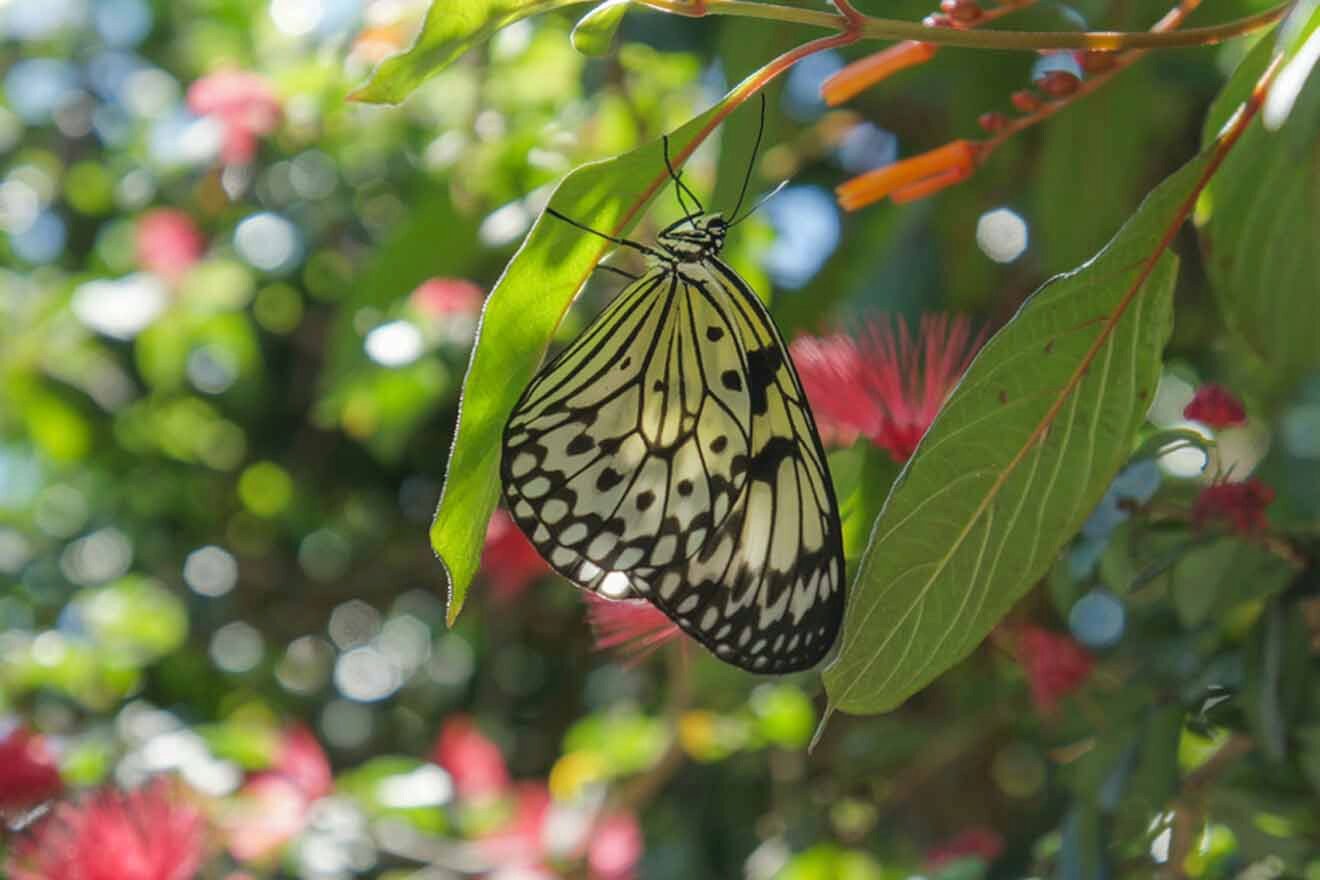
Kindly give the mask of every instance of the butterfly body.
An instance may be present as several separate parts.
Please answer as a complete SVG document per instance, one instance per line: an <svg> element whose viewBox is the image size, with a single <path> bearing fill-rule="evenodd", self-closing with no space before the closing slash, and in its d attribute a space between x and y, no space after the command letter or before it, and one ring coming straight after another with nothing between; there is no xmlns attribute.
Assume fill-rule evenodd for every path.
<svg viewBox="0 0 1320 880"><path fill-rule="evenodd" d="M506 427L501 468L505 497L514 518L553 567L571 581L608 598L644 598L723 660L753 671L768 673L810 668L824 656L836 636L843 610L843 560L836 500L814 423L781 337L760 299L719 256L728 225L719 214L704 214L679 221L662 231L648 254L647 267L576 340L538 373L519 400Z"/></svg>

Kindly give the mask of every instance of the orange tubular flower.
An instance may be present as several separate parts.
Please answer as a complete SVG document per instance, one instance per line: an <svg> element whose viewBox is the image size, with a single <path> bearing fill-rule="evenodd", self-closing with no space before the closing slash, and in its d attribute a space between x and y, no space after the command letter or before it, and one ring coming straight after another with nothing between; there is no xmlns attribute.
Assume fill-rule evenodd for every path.
<svg viewBox="0 0 1320 880"><path fill-rule="evenodd" d="M890 164L850 179L835 189L839 203L845 210L854 211L892 195L895 202L906 202L921 198L968 178L974 169L978 158L976 145L965 140L955 140L944 146L912 158Z"/></svg>
<svg viewBox="0 0 1320 880"><path fill-rule="evenodd" d="M821 95L828 106L838 106L863 91L895 73L928 61L936 52L936 45L914 41L904 41L848 65L827 79L821 86Z"/></svg>

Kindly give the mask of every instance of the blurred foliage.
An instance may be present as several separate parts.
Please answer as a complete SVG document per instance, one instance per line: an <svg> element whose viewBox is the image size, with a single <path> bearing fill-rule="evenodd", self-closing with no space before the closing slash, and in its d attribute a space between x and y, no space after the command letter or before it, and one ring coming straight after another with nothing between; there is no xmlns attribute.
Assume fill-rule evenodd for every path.
<svg viewBox="0 0 1320 880"><path fill-rule="evenodd" d="M1314 877L1320 875L1320 596L1314 565L1320 506L1320 390L1313 345L1315 222L1315 84L1304 89L1280 143L1256 128L1230 160L1244 166L1198 205L1205 255L1181 246L1172 336L1136 451L1047 574L967 658L884 717L832 719L811 751L825 696L813 676L765 680L734 671L682 641L641 659L596 651L577 591L535 566L509 581L517 551L488 540L466 614L446 629L444 574L427 544L483 299L503 274L562 271L542 305L547 336L601 243L552 227L510 265L559 180L586 163L642 150L712 107L740 78L808 35L800 25L598 7L580 27L560 3L483 3L470 21L413 0L7 0L0 10L0 744L24 728L43 736L66 794L173 773L203 802L213 831L205 876L469 876L890 878ZM920 203L841 214L829 191L844 178L963 136L1031 79L1030 55L951 50L834 110L819 101L820 81L873 45L810 56L773 85L752 193L792 181L731 238L726 256L770 302L787 338L955 309L995 329L1045 280L1090 258L1154 186L1195 154L1251 86L1241 73L1210 106L1250 47L1241 39L1218 47L1150 55L1099 93L1011 140L969 181ZM843 509L849 568L855 569L900 466L866 439L839 438L830 459ZM683 173L708 205L733 201L756 134L756 114L744 108L698 148ZM1136 3L1032 3L1004 25L1017 28L1146 27L1158 12ZM1267 528L1238 535L1203 498L1226 475L1271 486ZM1215 429L1183 417L1197 386L1221 381L1247 402L1247 423ZM999 263L978 239L979 222L1006 209L1029 233L1022 253ZM618 279L595 273L553 335L568 339L618 290ZM347 100L389 55L405 74L391 108ZM1223 21L1268 7L1257 0L1207 0L1195 23ZM646 241L680 210L663 192L630 235ZM13 770L0 760L0 818L20 826ZM900 0L867 11L918 20L932 4ZM1290 23L1291 51L1304 58L1311 21ZM613 187L626 162L582 174ZM425 70L400 55L422 31ZM1268 167L1270 187L1242 181ZM474 548L487 526L466 522Z"/></svg>

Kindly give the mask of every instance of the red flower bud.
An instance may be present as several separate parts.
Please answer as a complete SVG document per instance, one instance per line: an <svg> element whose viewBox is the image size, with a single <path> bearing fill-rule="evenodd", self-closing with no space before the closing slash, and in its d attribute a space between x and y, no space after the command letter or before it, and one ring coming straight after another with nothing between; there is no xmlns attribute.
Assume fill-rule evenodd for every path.
<svg viewBox="0 0 1320 880"><path fill-rule="evenodd" d="M1075 74L1062 70L1051 70L1046 73L1036 80L1036 85L1039 89L1050 97L1061 98L1075 94L1081 83L1080 79Z"/></svg>
<svg viewBox="0 0 1320 880"><path fill-rule="evenodd" d="M1018 111L1025 114L1034 112L1040 108L1041 104L1040 98L1032 91L1024 89L1014 92L1011 96L1011 102Z"/></svg>

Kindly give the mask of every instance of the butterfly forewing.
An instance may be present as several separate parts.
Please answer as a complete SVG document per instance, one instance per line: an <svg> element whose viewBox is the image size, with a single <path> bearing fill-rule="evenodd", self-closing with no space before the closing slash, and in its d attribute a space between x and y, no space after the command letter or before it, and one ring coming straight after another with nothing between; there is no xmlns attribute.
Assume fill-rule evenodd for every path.
<svg viewBox="0 0 1320 880"><path fill-rule="evenodd" d="M661 567L692 555L730 512L742 488L742 478L734 474L734 461L745 458L750 436L750 400L747 392L711 387L702 378L705 372L743 369L733 327L725 324L719 334L705 332L721 318L708 315L699 291L659 267L629 286L596 321L540 373L526 391L506 427L502 471L505 492L515 519L557 571L588 588L598 589L605 574ZM626 595L629 582L614 578L610 595Z"/></svg>
<svg viewBox="0 0 1320 880"><path fill-rule="evenodd" d="M507 501L515 519L551 564L573 582L611 597L642 595L723 660L757 672L783 672L811 667L823 657L837 634L843 607L843 563L837 507L818 434L782 340L761 301L710 247L688 246L711 218L703 216L669 237L680 244L633 283L529 385L506 426L501 469Z"/></svg>

